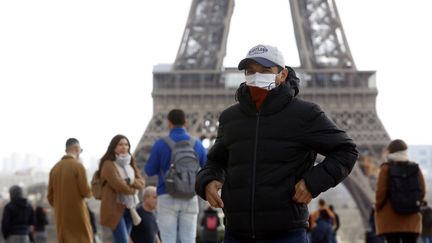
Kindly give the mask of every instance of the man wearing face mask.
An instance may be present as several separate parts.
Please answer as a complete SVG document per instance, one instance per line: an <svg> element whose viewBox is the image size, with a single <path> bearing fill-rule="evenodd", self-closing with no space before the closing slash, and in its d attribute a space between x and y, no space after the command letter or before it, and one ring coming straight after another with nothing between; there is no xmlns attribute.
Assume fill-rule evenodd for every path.
<svg viewBox="0 0 432 243"><path fill-rule="evenodd" d="M217 139L209 152L206 166L197 174L196 189L197 194L207 201L214 207L223 209L226 218L224 243L240 242L307 242L306 229L308 225L308 213L307 204L321 193L338 184L350 173L358 156L356 146L346 133L338 128L317 105L295 97L298 93L298 80L293 69L285 66L283 55L275 46L259 45L252 48L238 66L239 70L244 70L245 82L241 84L236 93L238 103L226 109L220 115ZM321 163L314 165L317 153L324 155L325 159Z"/></svg>
<svg viewBox="0 0 432 243"><path fill-rule="evenodd" d="M54 209L57 234L57 242L64 242L89 243L93 242L92 231L87 206L84 199L91 197L91 191L87 180L85 168L79 161L79 156L82 151L79 141L74 138L69 138L66 142L66 154L62 158L51 170L49 175L48 192L47 198L50 204Z"/></svg>

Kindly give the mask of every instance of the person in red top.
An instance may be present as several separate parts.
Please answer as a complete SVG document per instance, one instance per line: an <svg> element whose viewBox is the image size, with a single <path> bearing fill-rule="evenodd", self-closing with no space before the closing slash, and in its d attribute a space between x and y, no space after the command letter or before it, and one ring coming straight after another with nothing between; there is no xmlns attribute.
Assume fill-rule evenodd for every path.
<svg viewBox="0 0 432 243"><path fill-rule="evenodd" d="M218 227L220 224L220 220L218 216L218 212L215 210L209 205L205 211L203 216L201 220L201 226L203 227L201 235L201 242L204 243L214 243L218 242Z"/></svg>

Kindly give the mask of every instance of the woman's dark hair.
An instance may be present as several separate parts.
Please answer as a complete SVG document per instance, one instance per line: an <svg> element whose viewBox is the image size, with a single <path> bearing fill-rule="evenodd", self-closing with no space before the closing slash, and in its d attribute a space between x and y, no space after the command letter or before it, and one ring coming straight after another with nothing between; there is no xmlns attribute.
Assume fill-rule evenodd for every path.
<svg viewBox="0 0 432 243"><path fill-rule="evenodd" d="M99 171L100 173L104 162L109 160L110 161L115 161L116 159L115 149L116 147L122 139L126 139L127 142L129 146L128 151L129 154L131 155L130 148L130 143L127 137L123 135L119 134L119 135L114 136L111 141L106 152L102 157L100 160L99 169ZM131 163L131 164L133 168L137 168L135 160L133 156L131 156Z"/></svg>
<svg viewBox="0 0 432 243"><path fill-rule="evenodd" d="M44 229L45 227L48 223L46 214L43 207L39 206L37 206L35 210L35 228L36 230L40 229Z"/></svg>
<svg viewBox="0 0 432 243"><path fill-rule="evenodd" d="M401 139L398 139L391 141L387 148L388 152L390 153L394 153L400 151L407 150L408 148L407 144L402 140Z"/></svg>

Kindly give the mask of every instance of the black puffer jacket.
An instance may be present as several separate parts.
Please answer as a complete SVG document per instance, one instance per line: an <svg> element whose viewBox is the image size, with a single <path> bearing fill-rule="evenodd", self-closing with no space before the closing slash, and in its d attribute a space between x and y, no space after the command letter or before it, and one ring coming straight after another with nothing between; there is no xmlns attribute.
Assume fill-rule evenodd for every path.
<svg viewBox="0 0 432 243"><path fill-rule="evenodd" d="M231 233L240 237L244 237L260 239L274 237L302 227L307 227L308 214L307 205L293 202L294 189L295 183L303 178L309 190L314 197L341 182L350 172L356 161L358 154L355 145L345 132L337 128L333 122L329 120L317 105L293 97L293 91L288 84L283 84L269 92L262 106L262 110L258 112L250 96L248 87L242 84L237 92L238 103L228 108L220 115L218 135L215 143L209 152L206 166L197 174L196 192L205 200L205 187L211 180L218 180L223 182L222 197L226 219L226 227ZM313 166L317 153L327 156L321 164Z"/></svg>
<svg viewBox="0 0 432 243"><path fill-rule="evenodd" d="M6 240L10 235L29 235L30 231L30 226L34 224L34 212L31 206L25 198L15 198L5 206L3 213L2 224L2 234Z"/></svg>

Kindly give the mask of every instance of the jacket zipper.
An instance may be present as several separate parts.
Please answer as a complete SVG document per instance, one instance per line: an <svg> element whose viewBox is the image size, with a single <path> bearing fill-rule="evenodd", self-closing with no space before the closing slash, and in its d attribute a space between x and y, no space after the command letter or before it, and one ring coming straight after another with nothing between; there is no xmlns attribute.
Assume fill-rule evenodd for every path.
<svg viewBox="0 0 432 243"><path fill-rule="evenodd" d="M260 112L257 112L256 115L257 115L256 124L255 138L254 151L254 155L252 169L252 179L251 198L251 223L252 237L254 240L255 236L254 208L255 192L255 186L256 168L257 154L258 136Z"/></svg>

